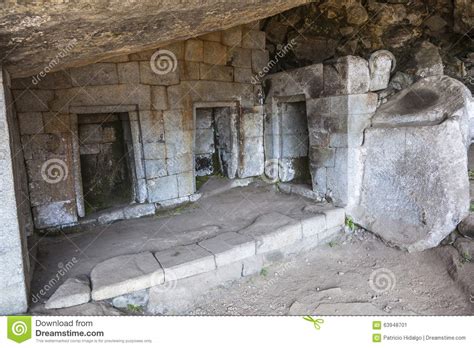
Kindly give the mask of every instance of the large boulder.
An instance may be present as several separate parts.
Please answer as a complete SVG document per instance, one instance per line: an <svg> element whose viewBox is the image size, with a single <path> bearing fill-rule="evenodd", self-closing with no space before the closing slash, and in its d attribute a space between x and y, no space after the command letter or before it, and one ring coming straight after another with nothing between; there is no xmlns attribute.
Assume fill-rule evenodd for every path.
<svg viewBox="0 0 474 348"><path fill-rule="evenodd" d="M467 168L467 148L470 142L469 129L469 116L473 116L471 107L472 99L470 92L462 83L446 76L432 76L421 80L396 95L377 110L372 119L372 126L366 130L364 145L365 158L364 163L364 170L358 204L348 209L355 222L372 231L388 242L409 251L418 251L437 246L441 240L454 230L459 223L469 214L469 184Z"/></svg>

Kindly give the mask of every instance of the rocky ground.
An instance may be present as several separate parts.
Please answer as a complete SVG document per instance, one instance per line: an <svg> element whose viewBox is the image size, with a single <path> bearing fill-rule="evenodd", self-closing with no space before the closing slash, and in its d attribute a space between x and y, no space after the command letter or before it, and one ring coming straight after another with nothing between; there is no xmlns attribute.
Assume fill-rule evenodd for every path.
<svg viewBox="0 0 474 348"><path fill-rule="evenodd" d="M259 274L216 288L197 298L190 310L175 314L194 315L301 315L311 313L323 315L474 315L474 301L460 280L473 281L472 272L474 264L461 259L458 252L451 246L444 246L417 253L409 253L387 246L375 236L361 229L341 237L337 240L306 253L264 269ZM100 302L54 311L46 311L36 308L33 313L69 315L103 315L146 314L132 307L127 310L118 310L112 307L106 302ZM466 276L465 271L471 271L471 276Z"/></svg>
<svg viewBox="0 0 474 348"><path fill-rule="evenodd" d="M474 305L469 297L450 276L446 266L437 249L416 253L407 253L387 246L371 234L365 232L349 235L338 241L312 251L293 260L270 267L259 275L237 282L226 288L215 289L198 300L195 309L185 314L212 315L263 315L276 314L280 315L313 313L324 314L455 315L465 315L474 314Z"/></svg>

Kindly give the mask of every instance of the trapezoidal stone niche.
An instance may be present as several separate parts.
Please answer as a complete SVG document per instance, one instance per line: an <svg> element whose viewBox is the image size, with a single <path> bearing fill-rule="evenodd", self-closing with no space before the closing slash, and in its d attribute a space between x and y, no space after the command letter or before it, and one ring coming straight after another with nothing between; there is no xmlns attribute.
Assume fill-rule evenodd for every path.
<svg viewBox="0 0 474 348"><path fill-rule="evenodd" d="M372 119L372 127L366 129L364 145L365 159L359 202L347 208L348 212L358 224L375 233L388 242L408 251L419 251L437 246L468 215L470 198L467 165L467 150L470 141L469 132L469 118L473 117L471 92L461 83L447 76L434 76L423 79L401 92L377 110Z"/></svg>

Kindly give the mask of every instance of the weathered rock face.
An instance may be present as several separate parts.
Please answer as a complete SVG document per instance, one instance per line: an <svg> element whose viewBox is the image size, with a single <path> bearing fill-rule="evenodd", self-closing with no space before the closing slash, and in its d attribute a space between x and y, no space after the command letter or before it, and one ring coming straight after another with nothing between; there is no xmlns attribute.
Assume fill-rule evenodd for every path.
<svg viewBox="0 0 474 348"><path fill-rule="evenodd" d="M83 65L116 55L127 54L150 48L155 48L177 40L182 40L215 31L258 20L309 2L308 0L258 0L254 1L190 0L183 1L167 0L131 0L127 1L115 0L82 0L71 2L52 0L45 0L40 2L26 1L10 1L0 9L0 60L16 78L33 75L45 69L53 71L76 65Z"/></svg>
<svg viewBox="0 0 474 348"><path fill-rule="evenodd" d="M267 34L267 48L272 59L287 45L292 46L289 52L275 59L272 72L321 63L328 59L349 55L356 55L367 59L376 50L388 50L394 54L397 61L397 71L408 72L419 49L418 44L424 41L440 46L440 55L428 43L424 48L428 55L421 54L417 59L424 64L433 62L433 58L443 60L441 65L437 64L437 69L430 71L423 69L418 72L426 77L432 75L445 65L445 74L463 81L470 89L474 88L472 82L474 59L468 55L472 50L472 31L474 11L471 0L432 0L428 2L423 0L395 1L322 0L290 10L262 21L262 28Z"/></svg>
<svg viewBox="0 0 474 348"><path fill-rule="evenodd" d="M469 33L472 29L474 25L474 15L473 17L474 8L473 4L471 0L454 0L455 7L454 10L454 20L455 18L454 30L459 33L465 35L463 34Z"/></svg>
<svg viewBox="0 0 474 348"><path fill-rule="evenodd" d="M377 234L385 240L409 251L419 251L438 245L441 240L454 230L459 222L467 216L469 208L469 186L467 170L467 148L469 144L469 117L473 116L471 106L472 98L468 89L457 81L446 76L433 76L421 80L396 95L388 102L380 107L372 119L372 127L366 130L364 145L366 153L360 198L356 206L348 208L357 223Z"/></svg>

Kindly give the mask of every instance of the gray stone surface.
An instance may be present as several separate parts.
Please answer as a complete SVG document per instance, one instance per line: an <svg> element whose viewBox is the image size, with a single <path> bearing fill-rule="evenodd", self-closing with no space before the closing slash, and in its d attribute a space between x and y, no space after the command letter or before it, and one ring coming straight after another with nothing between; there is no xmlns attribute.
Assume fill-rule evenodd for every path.
<svg viewBox="0 0 474 348"><path fill-rule="evenodd" d="M38 228L43 228L56 225L73 223L77 222L76 207L74 202L68 201L62 201L60 202L56 202L34 207L33 210L35 225Z"/></svg>
<svg viewBox="0 0 474 348"><path fill-rule="evenodd" d="M133 205L127 206L123 208L124 218L127 219L137 218L145 216L150 216L155 214L156 209L154 204L135 204Z"/></svg>
<svg viewBox="0 0 474 348"><path fill-rule="evenodd" d="M203 241L198 243L198 244L214 255L217 267L232 263L255 255L256 251L255 242L253 238L233 232L221 233L215 237Z"/></svg>
<svg viewBox="0 0 474 348"><path fill-rule="evenodd" d="M363 167L361 161L362 151L361 146L364 140L364 130L370 126L372 116L375 111L378 99L376 93L365 93L309 99L306 104L307 108L310 150L309 152L311 173L313 181L313 189L323 197L330 199L336 206L346 206L353 203L359 189Z"/></svg>
<svg viewBox="0 0 474 348"><path fill-rule="evenodd" d="M366 93L369 91L370 83L370 76L367 61L360 57L352 56L347 56L336 59L333 63L324 65L323 79L324 81L324 96L330 96L337 95L358 94Z"/></svg>
<svg viewBox="0 0 474 348"><path fill-rule="evenodd" d="M240 234L251 236L257 241L257 254L259 254L278 249L302 239L302 233L301 222L282 214L275 212L270 213L259 216L251 225L239 231Z"/></svg>
<svg viewBox="0 0 474 348"><path fill-rule="evenodd" d="M319 97L323 90L323 64L314 64L309 66L296 69L286 72L281 72L269 75L265 77L264 82L270 88L266 96L266 100L271 101L271 97L290 97L303 94L308 98L315 98Z"/></svg>
<svg viewBox="0 0 474 348"><path fill-rule="evenodd" d="M454 247L458 250L464 262L474 262L474 240L473 240L469 238L460 237L459 236L454 243Z"/></svg>
<svg viewBox="0 0 474 348"><path fill-rule="evenodd" d="M380 316L387 315L385 311L368 302L351 302L347 303L323 303L318 305L314 310L319 315L335 316L340 315L376 315Z"/></svg>
<svg viewBox="0 0 474 348"><path fill-rule="evenodd" d="M147 305L149 297L148 294L148 289L144 289L131 293L115 297L110 301L115 308L126 309L131 305L135 306L144 307Z"/></svg>
<svg viewBox="0 0 474 348"><path fill-rule="evenodd" d="M470 100L471 96L469 91L463 84L458 81L446 76L433 76L419 80L419 81L400 92L389 101L380 107L372 119L372 125L379 127L410 126L423 126L436 125L440 123L447 117L460 116L459 124L463 142L467 143L469 136L469 117L470 109L472 108Z"/></svg>
<svg viewBox="0 0 474 348"><path fill-rule="evenodd" d="M238 176L241 178L245 178L253 176L257 176L263 174L264 168L263 138L264 137L246 137L243 146L240 150L241 152L241 165L238 171Z"/></svg>
<svg viewBox="0 0 474 348"><path fill-rule="evenodd" d="M172 175L159 178L152 179L147 181L148 185L148 198L150 202L159 202L167 200L176 198L179 196L178 189L178 184L176 175Z"/></svg>
<svg viewBox="0 0 474 348"><path fill-rule="evenodd" d="M242 260L242 276L247 276L259 273L263 269L264 265L264 261L263 257L260 253L259 255L255 255L246 259Z"/></svg>
<svg viewBox="0 0 474 348"><path fill-rule="evenodd" d="M302 230L303 238L307 238L318 234L325 231L326 229L326 215L322 214L318 214L316 215L302 220Z"/></svg>
<svg viewBox="0 0 474 348"><path fill-rule="evenodd" d="M163 268L165 275L165 281L167 281L167 277L174 279L179 279L214 270L216 267L215 261L213 255L205 249L196 244L191 244L193 245L182 246L167 250L155 253L155 256Z"/></svg>
<svg viewBox="0 0 474 348"><path fill-rule="evenodd" d="M104 261L96 265L91 271L92 293L92 299L96 301L115 297L154 286L164 282L164 271L151 252L144 252L142 253L118 256Z"/></svg>
<svg viewBox="0 0 474 348"><path fill-rule="evenodd" d="M428 41L424 41L418 46L414 56L415 66L415 75L419 78L423 78L431 76L439 75L443 75L444 67L442 59L439 52L439 48L433 44Z"/></svg>
<svg viewBox="0 0 474 348"><path fill-rule="evenodd" d="M27 309L28 303L28 284L29 280L28 269L28 259L24 253L26 249L26 232L22 227L21 211L17 196L20 192L18 182L21 177L15 164L11 159L19 156L12 156L20 149L19 135L12 126L13 118L12 110L9 106L11 101L8 85L9 77L0 66L0 193L3 201L0 207L0 224L2 225L0 235L0 262L2 266L0 270L0 315L24 313Z"/></svg>
<svg viewBox="0 0 474 348"><path fill-rule="evenodd" d="M458 225L458 229L461 234L467 237L474 238L474 214L470 214Z"/></svg>
<svg viewBox="0 0 474 348"><path fill-rule="evenodd" d="M112 209L102 212L100 212L98 217L97 220L100 224L108 224L119 220L123 220L125 218L124 211L123 209Z"/></svg>
<svg viewBox="0 0 474 348"><path fill-rule="evenodd" d="M54 293L48 300L45 305L45 309L55 309L75 306L83 304L89 302L91 298L90 279L86 276L77 276L79 277L70 278L65 281Z"/></svg>
<svg viewBox="0 0 474 348"><path fill-rule="evenodd" d="M278 186L281 192L287 193L290 194L296 194L301 196L318 202L322 201L322 198L319 194L319 193L312 190L311 186L306 185L302 184L284 183L278 183Z"/></svg>
<svg viewBox="0 0 474 348"><path fill-rule="evenodd" d="M372 54L369 59L370 86L369 91L378 91L387 88L389 83L391 73L394 69L396 64L395 58L391 52L384 50L380 50L373 53Z"/></svg>
<svg viewBox="0 0 474 348"><path fill-rule="evenodd" d="M470 93L460 82L445 76L422 79L397 95L379 109L373 118L375 127L366 130L364 146L366 154L359 202L349 212L357 223L380 236L387 241L410 251L418 251L436 246L467 216L469 208L469 184L467 170L468 124L471 99Z"/></svg>

